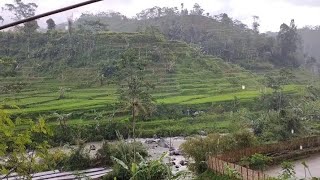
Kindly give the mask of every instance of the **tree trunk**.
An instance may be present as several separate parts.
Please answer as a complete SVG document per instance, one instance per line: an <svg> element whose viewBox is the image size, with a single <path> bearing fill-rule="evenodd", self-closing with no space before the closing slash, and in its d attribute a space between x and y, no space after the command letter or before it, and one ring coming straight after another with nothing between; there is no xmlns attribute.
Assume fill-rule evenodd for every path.
<svg viewBox="0 0 320 180"><path fill-rule="evenodd" d="M134 164L136 161L136 151L135 144L136 146L135 142L136 144L135 133L135 103L133 100L132 105L132 119L133 117L132 122L132 130L133 144L134 142L133 146L134 160Z"/></svg>

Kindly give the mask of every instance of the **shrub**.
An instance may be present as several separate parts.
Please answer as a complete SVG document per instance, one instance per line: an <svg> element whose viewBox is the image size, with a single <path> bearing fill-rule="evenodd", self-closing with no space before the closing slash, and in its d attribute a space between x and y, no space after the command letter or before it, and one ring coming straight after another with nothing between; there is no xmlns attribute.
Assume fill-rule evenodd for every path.
<svg viewBox="0 0 320 180"><path fill-rule="evenodd" d="M96 161L98 165L103 166L108 166L112 165L111 154L111 149L112 145L107 142L104 142L101 148L102 149L97 150L96 157Z"/></svg>
<svg viewBox="0 0 320 180"><path fill-rule="evenodd" d="M132 142L130 143L126 142L121 138L119 138L120 140L112 145L110 152L111 156L127 165L128 166L132 164L134 162L140 163L139 159L136 157L137 155L133 153L135 152L144 158L148 156L147 150L144 147L141 142ZM118 179L130 179L131 175L129 171L122 166L121 164L113 162L113 173L109 176L108 176L110 179L110 176L115 177Z"/></svg>
<svg viewBox="0 0 320 180"><path fill-rule="evenodd" d="M272 160L270 157L260 154L257 153L251 156L252 157L247 157L242 159L240 164L245 165L253 169L257 169L263 171L269 162L273 161Z"/></svg>
<svg viewBox="0 0 320 180"><path fill-rule="evenodd" d="M255 137L249 132L238 132L234 134L228 135L210 134L204 138L200 136L189 138L186 142L181 145L182 150L186 155L194 160L194 163L190 165L190 169L198 173L203 173L207 168L206 163L206 159L209 154L213 154L213 155L228 151L234 150L239 148L244 148L252 146L256 143Z"/></svg>
<svg viewBox="0 0 320 180"><path fill-rule="evenodd" d="M295 177L296 171L295 173L294 166L291 162L283 162L281 165L282 170L282 174L277 178L285 180L286 179L294 179Z"/></svg>
<svg viewBox="0 0 320 180"><path fill-rule="evenodd" d="M190 169L198 173L202 173L207 169L206 162L206 156L208 152L215 153L217 153L217 145L219 140L218 140L221 136L217 134L209 134L208 136L204 138L200 136L188 139L186 142L181 145L181 147L183 151L186 155L194 160L194 163L190 165Z"/></svg>
<svg viewBox="0 0 320 180"><path fill-rule="evenodd" d="M44 169L47 170L57 169L62 170L66 164L68 160L69 156L62 151L58 150L52 153L48 153L46 156L42 157L41 163L44 167L45 165Z"/></svg>
<svg viewBox="0 0 320 180"><path fill-rule="evenodd" d="M65 164L67 170L78 170L90 168L91 164L91 160L88 152L85 150L84 145L81 145L74 150L73 151L67 160Z"/></svg>
<svg viewBox="0 0 320 180"><path fill-rule="evenodd" d="M50 140L49 143L54 146L61 145L67 143L75 144L75 140L77 136L81 135L85 135L86 142L87 141L92 141L113 140L117 139L117 135L116 131L117 131L125 137L125 138L129 136L129 132L130 132L127 124L122 122L111 121L109 122L101 124L99 127L95 124L87 125L78 126L80 125L69 125L63 128L63 129L59 126L52 126L51 128L53 132L53 136Z"/></svg>
<svg viewBox="0 0 320 180"><path fill-rule="evenodd" d="M163 156L156 160L146 161L138 152L137 155L139 158L139 163L132 162L128 164L127 164L123 161L114 157L112 157L118 166L119 167L121 167L122 171L117 173L112 174L118 176L113 176L117 179L121 179L125 180L129 179L146 180L158 180L175 179L179 178L182 174L183 173L179 173L174 176L172 173L170 166L164 164L163 159L166 154L163 155ZM112 179L112 175L110 175L104 178L108 180Z"/></svg>
<svg viewBox="0 0 320 180"><path fill-rule="evenodd" d="M245 131L239 131L233 134L233 138L234 136L236 143L237 141L237 148L241 149L244 148L255 146L258 142L256 137L255 137L253 133L252 133L247 130L243 130Z"/></svg>

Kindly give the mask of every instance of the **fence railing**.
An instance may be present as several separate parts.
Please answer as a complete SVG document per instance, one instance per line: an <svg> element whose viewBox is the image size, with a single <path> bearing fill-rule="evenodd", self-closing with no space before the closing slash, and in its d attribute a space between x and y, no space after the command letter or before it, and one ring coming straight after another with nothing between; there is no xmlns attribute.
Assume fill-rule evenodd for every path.
<svg viewBox="0 0 320 180"><path fill-rule="evenodd" d="M269 177L265 174L259 171L257 171L232 163L227 162L215 157L209 157L208 162L207 161L208 165L209 168L217 173L224 175L232 176L233 175L235 177L239 176L241 177L237 177L245 180L267 180ZM228 167L236 172L238 172L234 174L230 174L227 169L229 169L226 167Z"/></svg>
<svg viewBox="0 0 320 180"><path fill-rule="evenodd" d="M268 144L256 147L247 148L239 150L228 152L222 154L217 156L220 159L229 162L238 162L244 157L252 156L254 154L258 153L267 155L269 154L282 152L289 151L293 151L303 149L318 147L320 146L320 136L313 136L315 137L310 137L293 139L289 141L286 141L272 144Z"/></svg>
<svg viewBox="0 0 320 180"><path fill-rule="evenodd" d="M287 151L293 151L311 148L320 147L320 136L314 136L312 137L298 138L287 141L276 143L263 145L261 146L242 149L221 154L215 157L213 156L208 157L207 164L210 169L220 174L227 175L231 175L227 171L226 166L237 172L236 174L240 175L240 178L244 180L266 180L270 178L265 174L259 171L256 171L233 163L239 162L243 157L249 157L257 153L268 155L276 154L279 153L283 153Z"/></svg>

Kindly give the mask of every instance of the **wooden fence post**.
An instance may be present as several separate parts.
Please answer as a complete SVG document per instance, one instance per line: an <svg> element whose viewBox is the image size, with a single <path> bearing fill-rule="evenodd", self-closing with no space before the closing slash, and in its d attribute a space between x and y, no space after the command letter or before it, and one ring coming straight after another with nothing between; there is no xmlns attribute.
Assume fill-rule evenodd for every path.
<svg viewBox="0 0 320 180"><path fill-rule="evenodd" d="M223 175L225 175L224 168L224 162L222 160L221 165L222 163L222 169Z"/></svg>
<svg viewBox="0 0 320 180"><path fill-rule="evenodd" d="M219 158L215 158L215 171L218 172L218 162L217 159Z"/></svg>
<svg viewBox="0 0 320 180"><path fill-rule="evenodd" d="M247 174L247 180L249 180L249 177L248 168L246 168Z"/></svg>
<svg viewBox="0 0 320 180"><path fill-rule="evenodd" d="M251 172L252 180L254 180L254 171L252 169Z"/></svg>

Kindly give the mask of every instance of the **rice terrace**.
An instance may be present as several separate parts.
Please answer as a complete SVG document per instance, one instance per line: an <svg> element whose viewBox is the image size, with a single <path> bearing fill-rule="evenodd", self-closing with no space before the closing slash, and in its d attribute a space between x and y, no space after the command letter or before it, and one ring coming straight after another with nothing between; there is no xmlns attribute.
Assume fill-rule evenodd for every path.
<svg viewBox="0 0 320 180"><path fill-rule="evenodd" d="M97 0L85 1L71 6L72 1L60 3L49 1L7 0L0 2L0 26L0 83L0 179L69 179L146 180L192 179L199 180L231 180L235 179L266 180L317 179L320 147L320 87L319 64L320 26L308 26L302 22L280 18L282 23L273 22L277 28L263 24L266 17L251 16L243 22L225 13L212 14L212 9L196 2L168 3L175 7L159 7L159 2L149 1L154 7L138 10L134 16L121 12L107 10L108 1ZM130 6L113 1L110 5L132 9L144 0L133 0ZM45 13L43 8L51 5L58 9ZM301 8L286 1L288 7ZM248 7L254 5L244 2Z"/></svg>

